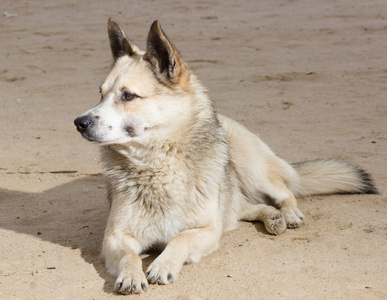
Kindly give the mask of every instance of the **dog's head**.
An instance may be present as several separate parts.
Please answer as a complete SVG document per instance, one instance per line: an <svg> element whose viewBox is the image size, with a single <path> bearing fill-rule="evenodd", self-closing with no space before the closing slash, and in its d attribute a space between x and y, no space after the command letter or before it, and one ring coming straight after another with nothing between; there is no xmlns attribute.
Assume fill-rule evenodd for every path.
<svg viewBox="0 0 387 300"><path fill-rule="evenodd" d="M144 52L130 42L122 28L115 20L109 19L108 30L114 65L110 73L101 87L101 102L74 120L76 128L86 139L104 144L122 144L135 140L139 140L157 135L158 129L165 127L173 128L172 124L179 127L179 122L190 106L189 102L192 97L190 78L191 76L181 58L179 53L165 35L157 20L153 23L148 34L146 51Z"/></svg>

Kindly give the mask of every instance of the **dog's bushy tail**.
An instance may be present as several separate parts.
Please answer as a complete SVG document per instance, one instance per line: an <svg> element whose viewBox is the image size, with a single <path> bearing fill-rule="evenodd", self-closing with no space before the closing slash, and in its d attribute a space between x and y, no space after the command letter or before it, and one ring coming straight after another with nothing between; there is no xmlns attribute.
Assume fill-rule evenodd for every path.
<svg viewBox="0 0 387 300"><path fill-rule="evenodd" d="M333 159L321 159L319 160L315 160L292 164L293 168L296 170L300 177L300 186L295 193L300 196L306 195L327 194L349 194L353 193L370 194L380 194L374 185L370 175L362 169L345 161Z"/></svg>

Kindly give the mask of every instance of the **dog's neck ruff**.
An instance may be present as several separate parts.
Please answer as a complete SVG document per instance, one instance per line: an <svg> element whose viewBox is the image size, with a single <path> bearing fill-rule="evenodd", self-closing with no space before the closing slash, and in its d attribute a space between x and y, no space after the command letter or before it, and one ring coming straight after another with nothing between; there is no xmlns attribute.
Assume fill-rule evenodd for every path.
<svg viewBox="0 0 387 300"><path fill-rule="evenodd" d="M131 164L140 167L147 167L156 168L161 167L166 164L169 160L173 160L176 155L178 151L177 143L169 140L161 142L162 141L150 141L145 144L138 143L133 141L125 144L116 144L108 146L114 151L118 153L122 156Z"/></svg>

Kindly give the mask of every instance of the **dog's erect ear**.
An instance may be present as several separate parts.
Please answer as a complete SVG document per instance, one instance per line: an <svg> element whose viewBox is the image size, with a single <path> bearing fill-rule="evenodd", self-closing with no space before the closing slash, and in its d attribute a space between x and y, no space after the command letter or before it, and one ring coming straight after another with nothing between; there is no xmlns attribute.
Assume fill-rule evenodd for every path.
<svg viewBox="0 0 387 300"><path fill-rule="evenodd" d="M179 53L168 39L162 30L160 25L158 21L154 21L150 29L147 40L147 49L144 58L150 62L153 67L155 73L158 78L164 82L169 83L177 83L179 79L181 73L184 66Z"/></svg>
<svg viewBox="0 0 387 300"><path fill-rule="evenodd" d="M110 18L108 22L108 31L111 49L114 60L115 62L119 58L125 55L131 56L140 52L138 48L130 42L121 26L117 21L112 18Z"/></svg>

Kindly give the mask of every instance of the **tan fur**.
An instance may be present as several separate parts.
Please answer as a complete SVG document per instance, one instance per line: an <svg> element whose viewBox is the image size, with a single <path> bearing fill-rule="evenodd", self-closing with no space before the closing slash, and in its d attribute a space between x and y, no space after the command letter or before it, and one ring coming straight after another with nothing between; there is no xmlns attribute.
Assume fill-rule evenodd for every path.
<svg viewBox="0 0 387 300"><path fill-rule="evenodd" d="M321 160L292 166L276 156L257 136L235 121L215 113L204 88L182 60L178 52L168 39L157 22L152 25L148 36L146 52L142 52L128 40L120 25L111 19L109 23L109 36L115 64L101 88L101 102L75 120L78 131L86 138L101 144L101 156L107 182L111 207L103 242L102 253L106 261L107 270L116 277L115 290L121 294L139 293L148 290L148 283L166 284L175 281L184 263L197 261L217 248L222 232L236 228L239 220L262 221L269 233L277 235L283 233L286 229L299 227L305 218L297 206L295 195L340 192L377 192L369 178L367 173L349 164L334 160ZM143 273L140 254L151 249L163 251ZM127 101L122 95L126 92L134 95L133 100Z"/></svg>

